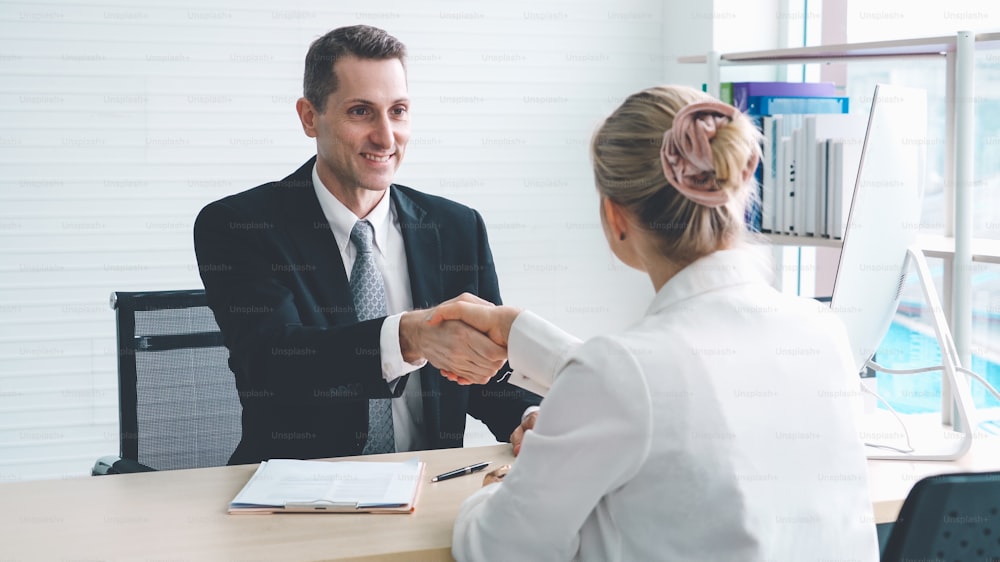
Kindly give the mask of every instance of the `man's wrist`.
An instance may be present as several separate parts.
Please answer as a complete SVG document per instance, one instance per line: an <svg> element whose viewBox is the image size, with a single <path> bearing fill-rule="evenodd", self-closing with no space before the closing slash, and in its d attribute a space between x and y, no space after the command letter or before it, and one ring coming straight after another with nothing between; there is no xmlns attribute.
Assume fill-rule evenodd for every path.
<svg viewBox="0 0 1000 562"><path fill-rule="evenodd" d="M512 325L522 311L520 308L506 306L502 306L504 317L500 323L503 329L502 336L505 346L509 344L510 332L512 328Z"/></svg>
<svg viewBox="0 0 1000 562"><path fill-rule="evenodd" d="M421 323L425 322L427 311L416 310L404 313L400 318L399 327L399 336L400 350L404 361L408 363L418 363L425 360L421 352L420 339L420 335Z"/></svg>

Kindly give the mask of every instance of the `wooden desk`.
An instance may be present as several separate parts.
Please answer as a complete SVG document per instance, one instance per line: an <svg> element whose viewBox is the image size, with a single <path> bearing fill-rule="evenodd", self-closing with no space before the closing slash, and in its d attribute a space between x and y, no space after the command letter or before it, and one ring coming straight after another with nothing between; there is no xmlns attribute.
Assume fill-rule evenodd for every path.
<svg viewBox="0 0 1000 562"><path fill-rule="evenodd" d="M258 466L252 465L0 484L0 558L7 560L66 559L81 560L317 560L346 559L422 561L449 560L453 522L463 500L481 487L484 472L430 484L429 477L480 461L493 461L495 467L513 461L510 444L482 447L359 457L353 460L402 460L417 456L427 463L427 476L414 514L328 514L228 515L225 509Z"/></svg>
<svg viewBox="0 0 1000 562"><path fill-rule="evenodd" d="M947 473L962 472L983 472L1000 470L1000 439L991 436L981 438L977 437L968 453L962 458L956 461L926 461L868 460L869 483L876 523L889 523L895 521L907 494L915 483L924 477Z"/></svg>
<svg viewBox="0 0 1000 562"><path fill-rule="evenodd" d="M983 472L1000 470L1000 437L976 429L970 451L957 461L868 460L869 483L875 522L881 524L895 521L907 494L916 482L926 477L945 473L968 472ZM902 418L915 447L939 447L944 442L957 440L960 436L941 424L940 413L904 414ZM905 447L908 443L902 439L903 431L899 421L884 410L875 410L873 405L873 411L859 420L863 440Z"/></svg>
<svg viewBox="0 0 1000 562"><path fill-rule="evenodd" d="M414 515L326 514L227 515L228 503L248 480L257 465L238 466L138 474L0 484L0 557L6 560L69 559L135 560L142 559L197 560L327 560L346 559L423 561L449 560L453 522L462 501L481 486L482 474L425 484ZM868 461L875 523L894 522L907 493L916 481L926 476L948 472L997 470L1000 466L1000 446L995 439L977 441L966 458L955 462ZM484 447L358 457L359 460L401 460L417 455L428 464L429 476L487 459L498 465L513 461L509 444Z"/></svg>

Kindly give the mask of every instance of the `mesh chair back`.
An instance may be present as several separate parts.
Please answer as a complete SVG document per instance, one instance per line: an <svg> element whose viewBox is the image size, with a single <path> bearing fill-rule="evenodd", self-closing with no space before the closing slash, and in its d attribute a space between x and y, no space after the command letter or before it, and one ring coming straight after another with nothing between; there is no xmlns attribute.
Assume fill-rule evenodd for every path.
<svg viewBox="0 0 1000 562"><path fill-rule="evenodd" d="M885 562L897 562L905 560L931 560L1000 561L1000 472L949 474L925 478L916 483L907 497L888 538L881 560Z"/></svg>
<svg viewBox="0 0 1000 562"><path fill-rule="evenodd" d="M225 465L239 442L241 408L233 376L227 365L228 353L203 290L147 292L117 292L112 294L112 306L117 312L119 380L119 403L121 427L121 457L160 470L204 467Z"/></svg>

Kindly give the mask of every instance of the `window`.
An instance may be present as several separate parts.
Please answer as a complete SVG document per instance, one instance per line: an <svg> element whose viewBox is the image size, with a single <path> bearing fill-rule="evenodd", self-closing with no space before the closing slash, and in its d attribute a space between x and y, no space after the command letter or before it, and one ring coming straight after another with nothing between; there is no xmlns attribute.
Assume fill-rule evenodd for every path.
<svg viewBox="0 0 1000 562"><path fill-rule="evenodd" d="M870 62L855 62L845 65L846 93L851 98L852 110L866 111L858 102L870 101L873 84L883 82L923 88L928 92L927 185L920 228L923 234L942 235L947 233L949 205L946 199L945 173L946 157L945 99L946 71L944 58L929 58ZM952 36L961 30L984 32L1000 30L1000 15L995 2L986 0L959 0L931 7L898 0L884 0L873 7L871 3L855 1L835 6L828 4L823 16L844 18L845 36L841 42L862 42L937 36ZM1000 239L1000 123L1000 50L977 49L975 71L975 156L973 198L974 204L973 237ZM904 299L896 320L878 352L878 362L888 367L903 368L925 367L940 364L940 353L915 274L911 274L904 291ZM973 267L973 306L972 365L965 365L988 379L995 386L1000 386L1000 350L993 335L999 304L989 296L1000 290L1000 272L995 265L975 263ZM938 372L924 375L878 375L878 389L901 413L935 413L941 411L941 377ZM973 393L977 407L994 409L980 411L980 419L997 418L998 402L980 385L973 383ZM943 288L950 263L940 259L928 259L939 293Z"/></svg>

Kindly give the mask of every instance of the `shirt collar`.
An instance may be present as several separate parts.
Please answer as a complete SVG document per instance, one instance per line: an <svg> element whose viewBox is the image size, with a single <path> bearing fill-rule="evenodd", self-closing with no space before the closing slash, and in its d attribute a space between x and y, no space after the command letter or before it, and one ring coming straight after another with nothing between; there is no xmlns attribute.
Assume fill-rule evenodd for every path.
<svg viewBox="0 0 1000 562"><path fill-rule="evenodd" d="M693 262L679 272L658 291L647 311L647 315L659 313L670 306L703 293L731 286L753 283L766 283L773 274L766 247L746 244L732 249L716 251Z"/></svg>
<svg viewBox="0 0 1000 562"><path fill-rule="evenodd" d="M312 180L314 189L324 215L331 227L339 248L342 253L350 242L350 234L356 222L363 219L368 221L372 224L374 231L374 237L373 242L377 250L385 256L388 251L388 241L390 224L392 220L392 209L390 193L391 186L387 189L379 202L366 217L358 217L329 191L321 181L315 163L312 170Z"/></svg>

